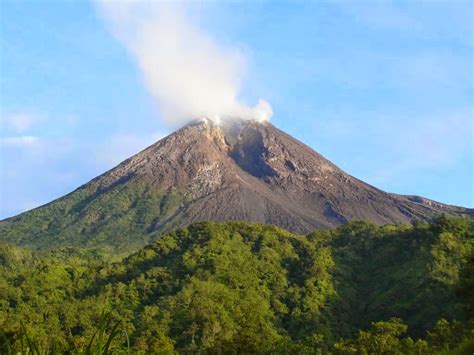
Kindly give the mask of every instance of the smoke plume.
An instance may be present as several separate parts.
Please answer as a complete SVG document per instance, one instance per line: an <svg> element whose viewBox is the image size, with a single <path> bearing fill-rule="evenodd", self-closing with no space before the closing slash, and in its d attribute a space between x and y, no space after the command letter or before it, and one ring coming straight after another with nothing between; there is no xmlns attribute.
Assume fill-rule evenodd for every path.
<svg viewBox="0 0 474 355"><path fill-rule="evenodd" d="M204 117L217 121L231 117L264 121L269 119L272 114L271 106L264 100L260 100L255 107L250 107L239 101L238 97L246 71L246 59L241 50L220 45L208 34L203 31L189 16L187 3L123 1L99 0L99 9L113 34L121 41L136 60L142 72L145 84L152 96L156 98L163 118L172 123L184 123L191 119Z"/></svg>

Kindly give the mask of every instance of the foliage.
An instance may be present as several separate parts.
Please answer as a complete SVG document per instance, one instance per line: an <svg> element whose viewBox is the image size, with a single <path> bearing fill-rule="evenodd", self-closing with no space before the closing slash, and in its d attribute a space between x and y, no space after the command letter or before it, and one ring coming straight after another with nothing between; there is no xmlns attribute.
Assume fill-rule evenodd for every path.
<svg viewBox="0 0 474 355"><path fill-rule="evenodd" d="M4 221L0 222L0 240L22 246L46 250L61 247L83 247L99 249L113 254L124 253L137 250L149 242L151 238L156 237L149 231L157 222L165 220L176 210L182 201L182 197L179 191L171 191L167 193L161 193L159 189L152 189L142 181L131 176L116 182L107 188L101 187L98 182L92 182L53 202Z"/></svg>
<svg viewBox="0 0 474 355"><path fill-rule="evenodd" d="M381 321L372 323L371 328L367 331L359 331L357 337L352 340L347 340L334 344L334 353L337 354L423 354L429 353L430 349L427 342L423 340L419 340L415 342L409 337L403 337L407 330L407 326L403 323L401 319L393 318L386 322Z"/></svg>
<svg viewBox="0 0 474 355"><path fill-rule="evenodd" d="M106 355L114 351L113 342L120 333L119 322L113 324L108 314L102 312L98 326L87 345L83 348L77 348L73 342L64 347L57 344L53 337L50 342L43 347L31 338L27 330L21 321L18 335L17 346L11 344L10 339L4 338L4 343L2 344L1 353L15 353L39 355L46 354L51 355L64 353L82 355ZM129 343L127 333L123 333L127 341L127 345L126 349L129 353Z"/></svg>
<svg viewBox="0 0 474 355"><path fill-rule="evenodd" d="M319 230L307 236L295 235L275 227L245 223L197 223L170 233L120 261L113 261L113 256L92 249L62 248L46 252L32 251L4 243L0 245L0 353L18 352L26 341L47 354L54 347L58 353L92 349L99 354L106 344L112 352L127 351L129 342L132 353L210 352L215 353L309 353L320 352L374 354L461 352L472 347L472 258L473 222L468 220L443 216L429 224L416 223L412 226L378 226L365 222L351 222L334 230ZM115 334L108 343L109 334Z"/></svg>

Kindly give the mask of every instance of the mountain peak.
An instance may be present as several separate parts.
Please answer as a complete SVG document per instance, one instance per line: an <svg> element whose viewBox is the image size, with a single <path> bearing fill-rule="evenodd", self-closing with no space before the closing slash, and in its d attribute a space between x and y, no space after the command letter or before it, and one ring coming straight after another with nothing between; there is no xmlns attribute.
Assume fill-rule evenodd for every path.
<svg viewBox="0 0 474 355"><path fill-rule="evenodd" d="M229 221L242 220L276 225L297 233L307 233L317 228L333 227L350 220L361 219L381 224L392 223L406 223L413 219L427 220L440 213L473 214L471 210L446 205L418 197L389 194L352 177L309 147L283 132L270 123L236 119L217 122L207 119L198 119L159 141L68 195L49 204L5 221L0 227L0 239L10 240L17 237L15 230L22 230L21 238L24 245L36 246L46 242L52 245L99 245L115 238L124 238L128 244L139 246L171 229L198 221Z"/></svg>

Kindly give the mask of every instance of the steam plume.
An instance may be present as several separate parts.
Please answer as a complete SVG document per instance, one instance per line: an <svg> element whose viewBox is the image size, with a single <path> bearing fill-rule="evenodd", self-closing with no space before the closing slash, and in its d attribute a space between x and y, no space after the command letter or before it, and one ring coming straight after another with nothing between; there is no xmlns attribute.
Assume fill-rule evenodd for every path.
<svg viewBox="0 0 474 355"><path fill-rule="evenodd" d="M164 119L173 123L183 123L193 118L206 117L218 122L229 117L236 117L261 121L268 120L272 114L271 106L261 99L255 107L250 107L239 101L238 96L245 73L246 61L242 52L236 48L227 48L219 45L192 21L186 11L186 3L119 1L99 0L99 8L114 35L122 42L137 61L142 71L145 84L150 93L157 99L160 110Z"/></svg>

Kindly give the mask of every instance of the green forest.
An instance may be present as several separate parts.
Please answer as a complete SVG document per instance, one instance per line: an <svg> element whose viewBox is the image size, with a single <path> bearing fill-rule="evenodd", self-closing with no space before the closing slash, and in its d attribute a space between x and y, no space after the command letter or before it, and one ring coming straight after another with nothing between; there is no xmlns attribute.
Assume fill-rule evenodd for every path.
<svg viewBox="0 0 474 355"><path fill-rule="evenodd" d="M273 226L239 222L227 223L200 222L169 233L125 257L105 249L62 247L49 250L32 250L5 242L0 243L0 354L30 353L35 354L177 353L404 354L473 354L474 347L474 221L465 218L441 216L429 223L414 222L410 225L378 225L356 220L333 230L318 230L306 236L296 235Z"/></svg>

